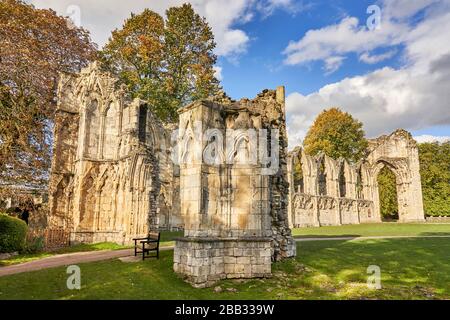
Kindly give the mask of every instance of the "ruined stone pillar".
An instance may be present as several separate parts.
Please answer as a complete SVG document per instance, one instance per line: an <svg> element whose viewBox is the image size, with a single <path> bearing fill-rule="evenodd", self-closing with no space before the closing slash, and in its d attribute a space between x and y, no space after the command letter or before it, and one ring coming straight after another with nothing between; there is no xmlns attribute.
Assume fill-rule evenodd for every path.
<svg viewBox="0 0 450 320"><path fill-rule="evenodd" d="M180 109L179 155L180 163L180 208L185 224L184 237L176 240L174 255L174 271L185 276L187 281L196 287L210 286L220 279L266 277L271 275L271 260L278 260L295 255L295 243L291 237L287 219L288 189L285 144L280 148L280 131L270 131L271 118L263 117L262 111L266 110L273 113L265 104L276 105L276 111L283 113L281 99L274 91L265 91L254 101L243 100L239 103L218 104L213 101L199 101Z"/></svg>

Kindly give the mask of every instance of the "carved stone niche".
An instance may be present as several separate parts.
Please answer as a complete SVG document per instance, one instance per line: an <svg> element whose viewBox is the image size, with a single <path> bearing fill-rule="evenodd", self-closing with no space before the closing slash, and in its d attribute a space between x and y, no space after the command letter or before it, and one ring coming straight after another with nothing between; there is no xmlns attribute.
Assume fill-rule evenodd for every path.
<svg viewBox="0 0 450 320"><path fill-rule="evenodd" d="M274 217L272 210L280 212L286 208L280 204L287 201L287 193L281 196L273 193L277 186L273 186L272 177L262 173L268 168L259 162L258 128L269 128L268 124L261 121L260 113L242 103L220 104L213 101L199 101L180 109L179 143L180 167L180 208L185 224L184 237L176 240L174 255L174 271L182 275L195 287L205 287L210 286L220 279L267 277L271 276L271 263L274 258L275 245L281 235L286 243L292 240L290 233L274 235ZM279 245L276 250L285 252ZM278 205L271 202L276 201Z"/></svg>
<svg viewBox="0 0 450 320"><path fill-rule="evenodd" d="M217 280L229 278L250 278L271 276L271 249L270 226L267 222L269 203L268 177L259 176L260 166L250 158L256 153L255 146L247 131L252 125L249 115L245 110L226 109L215 103L200 102L180 110L180 207L185 223L185 237L177 239L174 254L174 271L184 275L187 281L196 287L204 287L212 285Z"/></svg>

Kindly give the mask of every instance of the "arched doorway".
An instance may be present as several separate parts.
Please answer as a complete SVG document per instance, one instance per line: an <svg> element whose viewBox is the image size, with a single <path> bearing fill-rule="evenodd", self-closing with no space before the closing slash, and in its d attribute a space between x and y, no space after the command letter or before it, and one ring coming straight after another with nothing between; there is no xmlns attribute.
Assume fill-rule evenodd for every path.
<svg viewBox="0 0 450 320"><path fill-rule="evenodd" d="M374 186L374 201L375 211L381 221L399 221L404 222L410 213L411 194L409 189L411 178L408 168L407 161L404 159L383 158L378 161L372 173L372 177Z"/></svg>
<svg viewBox="0 0 450 320"><path fill-rule="evenodd" d="M424 216L421 185L420 169L417 144L409 133L403 130L398 130L387 136L383 136L369 141L369 153L366 158L367 166L370 168L368 185L366 186L368 199L372 199L374 203L375 216L381 219L380 206L380 200L377 179L381 169L386 166L395 174L398 209L398 222L411 222L424 221Z"/></svg>
<svg viewBox="0 0 450 320"><path fill-rule="evenodd" d="M394 173L388 166L384 166L378 174L377 181L378 186L379 200L380 212L382 221L398 221L399 217L399 211L397 191L397 184L396 177Z"/></svg>

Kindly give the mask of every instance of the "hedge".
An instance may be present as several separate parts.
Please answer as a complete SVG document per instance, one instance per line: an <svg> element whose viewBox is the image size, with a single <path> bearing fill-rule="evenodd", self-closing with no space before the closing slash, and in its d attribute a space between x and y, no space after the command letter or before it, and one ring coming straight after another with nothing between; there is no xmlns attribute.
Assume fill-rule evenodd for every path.
<svg viewBox="0 0 450 320"><path fill-rule="evenodd" d="M27 226L25 222L17 218L12 217L5 214L0 214L0 253L7 253L19 251L23 250L25 245L27 232Z"/></svg>

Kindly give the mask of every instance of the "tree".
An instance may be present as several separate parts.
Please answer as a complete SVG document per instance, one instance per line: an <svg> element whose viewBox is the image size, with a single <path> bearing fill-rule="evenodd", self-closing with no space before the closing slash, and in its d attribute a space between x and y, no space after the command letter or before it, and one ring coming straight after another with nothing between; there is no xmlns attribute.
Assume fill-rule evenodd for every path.
<svg viewBox="0 0 450 320"><path fill-rule="evenodd" d="M139 15L132 14L120 30L115 30L101 54L102 66L107 70L119 76L122 82L126 84L132 95L148 102L154 112L164 121L173 122L177 120L177 108L197 99L206 98L217 93L219 89L219 81L215 78L213 67L217 58L213 52L215 45L213 33L205 19L196 14L190 4L185 4L180 7L174 7L167 10L166 15L166 21L156 13L147 9Z"/></svg>
<svg viewBox="0 0 450 320"><path fill-rule="evenodd" d="M305 151L311 155L315 155L322 151L329 156L336 159L341 157L355 163L364 157L368 144L365 138L365 134L362 128L362 123L355 119L348 113L342 111L338 108L331 108L320 113L306 135L304 142Z"/></svg>
<svg viewBox="0 0 450 320"><path fill-rule="evenodd" d="M442 144L436 143L422 143L418 145L419 150L420 168L424 206L425 214L431 216L450 216L450 141Z"/></svg>
<svg viewBox="0 0 450 320"><path fill-rule="evenodd" d="M398 209L397 190L396 179L395 175L391 170L386 167L384 167L380 172L377 178L379 191L380 207L380 212L383 218L394 219L398 219Z"/></svg>
<svg viewBox="0 0 450 320"><path fill-rule="evenodd" d="M52 123L56 102L55 98L58 74L62 72L71 73L77 72L95 57L96 47L90 41L89 33L83 29L70 25L66 19L56 15L55 11L37 9L19 0L1 0L0 5L0 175L2 184L41 184L46 182L50 164Z"/></svg>

